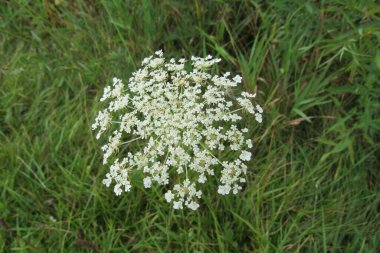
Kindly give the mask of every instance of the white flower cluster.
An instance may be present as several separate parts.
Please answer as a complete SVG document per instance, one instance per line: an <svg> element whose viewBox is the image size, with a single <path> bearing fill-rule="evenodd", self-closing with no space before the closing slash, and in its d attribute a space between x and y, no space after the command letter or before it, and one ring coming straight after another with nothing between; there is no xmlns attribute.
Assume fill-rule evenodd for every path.
<svg viewBox="0 0 380 253"><path fill-rule="evenodd" d="M229 79L230 72L221 76L209 74L207 70L221 60L208 56L206 58L192 57L189 64L183 59L166 61L161 50L154 55L144 59L141 68L134 72L126 85L115 77L111 86L106 87L101 101L108 101L108 107L99 112L92 129L97 131L97 140L107 131L111 132L107 143L101 148L104 153L103 164L109 163L111 156L115 157L103 182L108 187L114 182L114 193L119 196L123 191L129 192L131 186L129 178L132 172L139 170L144 176L143 183L145 188L150 188L153 183L168 185L169 181L183 178L182 183L176 184L165 195L166 202L173 203L174 210L186 207L194 210L199 207L198 200L203 193L196 187L205 183L208 177L220 177L218 193L224 195L231 193L235 194L242 189L241 184L245 182L247 167L245 163L251 159L251 151L252 145L247 128L239 129L238 124L242 118L237 112L244 110L253 116L261 124L263 108L251 102L256 95L244 92L234 102L228 99L227 90L238 85L243 80L239 75ZM236 155L233 161L226 161L218 154L225 150ZM138 140L139 151L134 151L127 145ZM121 146L123 151L119 152Z"/></svg>

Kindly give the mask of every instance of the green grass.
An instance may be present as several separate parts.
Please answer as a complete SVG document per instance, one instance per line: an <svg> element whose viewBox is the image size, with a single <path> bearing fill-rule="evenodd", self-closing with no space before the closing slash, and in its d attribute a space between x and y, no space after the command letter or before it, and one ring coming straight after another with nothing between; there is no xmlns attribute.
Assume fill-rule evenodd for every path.
<svg viewBox="0 0 380 253"><path fill-rule="evenodd" d="M304 252L380 252L380 197L379 190L380 146L380 5L371 0L293 1L274 0L270 1L249 0L235 1L115 1L48 1L19 0L0 2L0 252ZM265 107L264 122L259 126L251 126L254 158L250 165L245 190L237 196L218 197L215 182L209 184L198 211L174 211L163 199L164 189L159 187L147 192L138 180L132 181L136 186L130 194L117 197L101 183L108 169L101 165L100 143L96 141L90 127L100 106L98 102L104 87L115 76L126 80L144 57L161 48L170 56L216 55L224 59L218 70L242 74L246 83L240 88L257 92L259 101Z"/></svg>

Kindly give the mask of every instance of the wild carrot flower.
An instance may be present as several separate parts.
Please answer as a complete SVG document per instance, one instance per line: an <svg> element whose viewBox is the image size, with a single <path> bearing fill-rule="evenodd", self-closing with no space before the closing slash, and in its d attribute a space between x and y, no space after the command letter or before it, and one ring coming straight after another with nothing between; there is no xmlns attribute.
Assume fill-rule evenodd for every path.
<svg viewBox="0 0 380 253"><path fill-rule="evenodd" d="M181 209L185 206L195 211L199 206L198 201L203 192L197 188L205 183L209 177L218 177L220 182L217 192L223 195L238 193L242 188L247 170L246 162L250 161L252 157L250 150L252 145L247 128L240 129L238 125L242 117L239 113L243 110L252 115L251 119L261 124L263 109L253 102L256 94L244 92L236 99L228 96L228 90L239 85L243 79L238 75L230 79L230 72L221 76L209 74L209 68L221 61L210 56L204 58L192 57L189 65L184 59L166 61L161 50L154 55L144 59L141 68L134 72L125 85L121 79L113 78L113 84L105 88L103 96L100 100L108 102L108 107L98 113L92 128L97 131L96 139L107 133L108 142L101 148L103 152L103 164L110 164L110 170L102 182L108 187L113 184L115 195L131 190L130 175L137 171L142 172L144 188L150 188L153 184L173 186L165 194L166 201L173 204L174 209ZM226 160L217 154L225 151L234 152L236 159ZM128 147L132 142L138 142L138 150ZM187 65L192 70L187 70Z"/></svg>

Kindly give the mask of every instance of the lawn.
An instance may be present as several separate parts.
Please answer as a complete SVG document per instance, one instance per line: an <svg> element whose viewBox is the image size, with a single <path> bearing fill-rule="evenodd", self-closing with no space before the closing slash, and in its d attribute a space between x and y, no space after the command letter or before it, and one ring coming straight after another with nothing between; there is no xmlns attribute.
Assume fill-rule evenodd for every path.
<svg viewBox="0 0 380 253"><path fill-rule="evenodd" d="M369 0L356 0L307 1L303 0L181 1L54 0L2 0L0 4L0 252L317 252L351 252L376 253L380 248L380 4ZM247 118L244 123L249 126L253 145L253 159L250 163L243 191L236 195L222 196L217 193L217 180L209 181L197 211L173 209L164 199L165 188L158 186L146 191L139 177L132 179L132 191L119 197L101 183L109 169L102 165L101 143L97 140L91 126L101 105L99 101L105 86L110 84L115 76L126 81L144 58L162 48L168 57L184 57L213 55L222 59L216 73L229 72L242 75L244 83L237 89L257 93L256 99L264 107L263 124L251 124Z"/></svg>

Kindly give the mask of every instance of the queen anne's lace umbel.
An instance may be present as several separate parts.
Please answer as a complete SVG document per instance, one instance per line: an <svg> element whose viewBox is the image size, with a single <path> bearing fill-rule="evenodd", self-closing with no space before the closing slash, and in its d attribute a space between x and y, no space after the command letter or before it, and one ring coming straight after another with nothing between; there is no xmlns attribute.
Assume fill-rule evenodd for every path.
<svg viewBox="0 0 380 253"><path fill-rule="evenodd" d="M199 207L198 200L203 193L196 186L205 183L209 176L220 177L219 194L226 195L231 192L235 194L242 189L241 184L245 182L245 175L247 171L246 162L251 160L251 151L252 145L247 128L239 129L238 122L243 118L237 113L243 110L252 115L257 122L261 123L263 110L259 105L251 103L256 95L244 92L234 102L228 99L227 90L238 85L242 80L241 76L230 77L230 73L226 73L222 76L212 75L206 71L221 60L208 56L204 58L191 57L191 71L185 70L186 59L170 59L167 63L161 50L154 55L144 59L141 68L134 72L126 85L119 79L114 78L112 85L105 88L101 101L108 101L108 107L99 112L92 129L97 131L97 140L107 131L111 132L107 143L101 148L104 153L103 164L108 164L114 155L109 172L103 182L108 188L113 182L115 195L130 191L130 174L139 169L144 176L143 183L145 188L150 188L152 184L168 185L170 181L177 181L182 178L184 182L175 184L172 189L166 192L165 199L176 209L181 209L185 206L194 210ZM123 147L138 140L139 152L118 152ZM234 159L224 160L222 156L217 157L223 150L235 153Z"/></svg>

